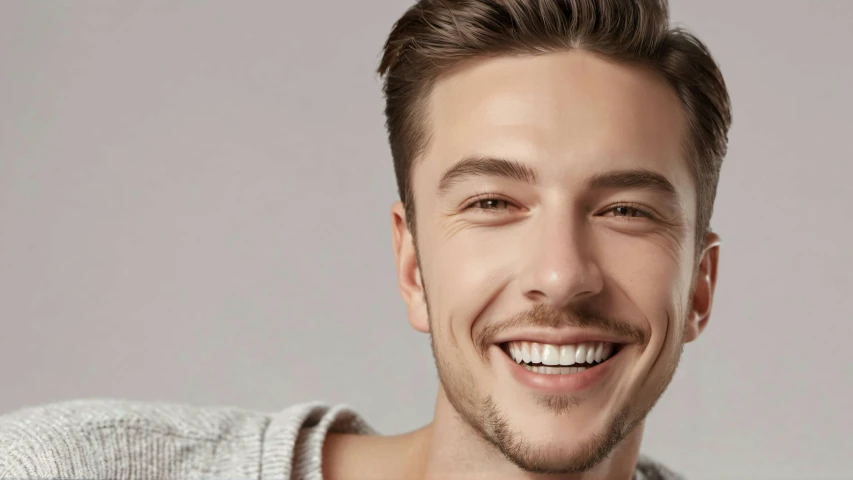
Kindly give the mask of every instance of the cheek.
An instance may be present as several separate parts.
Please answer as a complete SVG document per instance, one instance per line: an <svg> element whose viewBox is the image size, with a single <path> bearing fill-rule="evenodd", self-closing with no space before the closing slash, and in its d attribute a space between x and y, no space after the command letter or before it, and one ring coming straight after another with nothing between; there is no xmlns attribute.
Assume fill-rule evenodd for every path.
<svg viewBox="0 0 853 480"><path fill-rule="evenodd" d="M652 398L657 398L667 383L679 355L684 327L684 294L683 275L684 265L672 251L655 242L644 239L623 237L609 240L607 254L600 257L607 269L605 273L624 297L627 307L636 314L631 315L632 321L643 322L641 327L649 333L648 343L642 350L641 359L638 365L638 378L645 384L647 378L656 379L645 386Z"/></svg>
<svg viewBox="0 0 853 480"><path fill-rule="evenodd" d="M668 245L647 238L633 237L625 235L611 235L600 240L600 265L606 277L613 281L649 324L645 328L650 328L653 336L668 328L666 324L667 314L676 320L681 314L683 300L682 269L676 254Z"/></svg>
<svg viewBox="0 0 853 480"><path fill-rule="evenodd" d="M471 332L473 325L511 277L513 262L511 255L518 248L512 248L498 236L482 230L482 232L468 232L439 240L435 245L430 263L429 298L436 328L447 331L441 333L442 337L452 336L454 343L463 344L470 343Z"/></svg>
<svg viewBox="0 0 853 480"><path fill-rule="evenodd" d="M500 235L485 229L470 229L447 238L441 239L436 244L433 268L440 283L437 287L442 296L456 298L471 298L485 294L510 273L513 264L512 253L518 251L518 245L508 235Z"/></svg>

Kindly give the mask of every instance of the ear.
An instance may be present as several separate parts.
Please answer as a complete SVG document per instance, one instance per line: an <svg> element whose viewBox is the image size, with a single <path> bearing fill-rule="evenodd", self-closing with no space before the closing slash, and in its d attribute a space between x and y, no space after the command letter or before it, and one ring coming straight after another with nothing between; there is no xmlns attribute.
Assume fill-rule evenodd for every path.
<svg viewBox="0 0 853 480"><path fill-rule="evenodd" d="M392 206L391 213L393 245L400 293L407 306L407 313L410 324L418 331L425 333L429 333L429 323L424 291L422 283L421 273L418 267L414 240L407 226L405 209L402 203L398 201Z"/></svg>
<svg viewBox="0 0 853 480"><path fill-rule="evenodd" d="M685 343L695 340L706 327L710 317L717 277L718 265L721 240L719 236L711 231L706 234L705 245L697 269L691 309L688 314L684 338Z"/></svg>

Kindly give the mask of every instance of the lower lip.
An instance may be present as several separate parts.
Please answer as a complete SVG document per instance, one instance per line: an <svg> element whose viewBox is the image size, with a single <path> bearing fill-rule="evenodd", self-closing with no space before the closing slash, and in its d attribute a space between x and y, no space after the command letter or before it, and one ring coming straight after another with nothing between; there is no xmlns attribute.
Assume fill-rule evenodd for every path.
<svg viewBox="0 0 853 480"><path fill-rule="evenodd" d="M513 377L520 383L532 389L543 393L556 394L575 393L585 390L602 381L611 370L615 359L620 355L622 348L604 362L581 372L570 374L544 374L532 372L513 360L497 345L493 345L493 355L499 356L508 367Z"/></svg>

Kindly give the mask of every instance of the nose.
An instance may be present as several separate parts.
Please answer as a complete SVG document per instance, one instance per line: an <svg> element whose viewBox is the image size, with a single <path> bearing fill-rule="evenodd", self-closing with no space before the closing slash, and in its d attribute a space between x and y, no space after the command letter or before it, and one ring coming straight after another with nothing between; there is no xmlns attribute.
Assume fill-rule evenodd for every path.
<svg viewBox="0 0 853 480"><path fill-rule="evenodd" d="M547 303L555 309L563 310L574 302L593 296L601 292L604 282L602 272L597 261L587 224L565 217L558 219L544 219L532 228L519 278L519 282L525 295L539 303Z"/></svg>

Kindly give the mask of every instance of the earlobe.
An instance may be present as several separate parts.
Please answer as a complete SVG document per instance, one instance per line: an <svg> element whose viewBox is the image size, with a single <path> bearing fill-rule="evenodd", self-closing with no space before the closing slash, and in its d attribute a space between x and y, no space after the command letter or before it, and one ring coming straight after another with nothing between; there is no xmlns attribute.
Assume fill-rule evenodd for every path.
<svg viewBox="0 0 853 480"><path fill-rule="evenodd" d="M421 275L417 260L414 240L407 226L405 209L402 202L396 202L392 207L391 213L392 227L392 237L398 281L398 285L401 296L407 307L407 313L410 324L417 330L424 333L429 333L429 324L424 291Z"/></svg>
<svg viewBox="0 0 853 480"><path fill-rule="evenodd" d="M707 326L710 317L716 283L721 241L720 237L712 232L707 232L705 246L697 269L695 283L691 305L686 321L684 335L684 342L687 343L695 340Z"/></svg>

